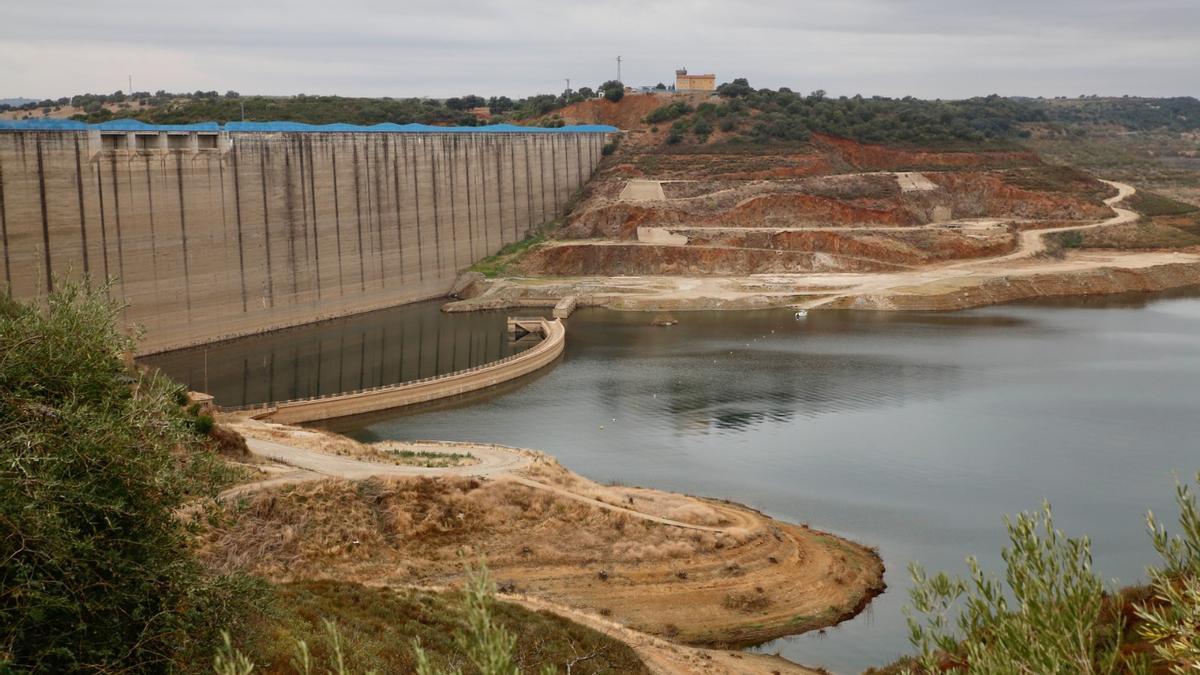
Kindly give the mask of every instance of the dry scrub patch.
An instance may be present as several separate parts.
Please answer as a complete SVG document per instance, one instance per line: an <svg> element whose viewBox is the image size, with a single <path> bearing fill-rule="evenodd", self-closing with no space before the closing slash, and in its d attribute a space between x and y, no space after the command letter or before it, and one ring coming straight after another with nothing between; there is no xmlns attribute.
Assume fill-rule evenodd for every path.
<svg viewBox="0 0 1200 675"><path fill-rule="evenodd" d="M437 586L460 582L464 563L485 557L503 591L522 593L604 616L637 630L698 644L750 644L829 625L857 613L882 587L882 564L871 550L803 527L781 523L741 506L631 488L603 487L575 477L548 460L528 469L529 475L547 481L550 489L522 484L525 479L417 478L355 482L330 480L260 492L236 504L225 504L219 517L199 537L202 558L217 569L250 571L278 581L330 577L375 584ZM720 524L719 532L663 524L560 494L574 490L601 501L687 522ZM763 603L729 603L728 597L763 595Z"/></svg>
<svg viewBox="0 0 1200 675"><path fill-rule="evenodd" d="M278 442L288 445L314 451L371 462L404 466L443 468L475 465L480 461L466 449L458 449L452 444L444 444L445 450L425 444L416 445L390 441L371 443L362 443L341 435L323 430L278 424L251 418L244 415L223 416L224 426L237 432L246 437Z"/></svg>

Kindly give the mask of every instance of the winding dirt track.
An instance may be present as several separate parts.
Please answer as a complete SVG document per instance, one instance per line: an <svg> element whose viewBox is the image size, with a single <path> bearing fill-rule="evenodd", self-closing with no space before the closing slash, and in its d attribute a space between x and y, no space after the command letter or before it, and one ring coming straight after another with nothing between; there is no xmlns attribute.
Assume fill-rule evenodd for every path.
<svg viewBox="0 0 1200 675"><path fill-rule="evenodd" d="M728 528L710 527L682 522L615 505L521 476L514 472L531 464L531 457L516 449L495 445L427 442L413 445L414 448L436 452L467 452L479 460L477 464L452 467L427 467L374 462L326 453L268 440L246 437L247 444L252 453L295 470L281 473L271 478L230 488L219 495L219 499L232 499L268 488L333 477L354 480L362 480L374 477L450 476L502 478L606 510L623 513L643 520L685 529L712 532L721 532Z"/></svg>
<svg viewBox="0 0 1200 675"><path fill-rule="evenodd" d="M1115 206L1117 204L1136 193L1136 189L1128 184L1100 179L1104 183L1116 188L1119 194L1103 201L1108 206L1116 213L1113 217L1091 224L1036 230L1022 230L1016 251L1002 256L981 260L975 260L947 266L942 269L969 268L978 267L1032 257L1046 251L1045 235L1049 234L1073 231L1081 231L1136 221L1139 216L1133 211Z"/></svg>
<svg viewBox="0 0 1200 675"><path fill-rule="evenodd" d="M301 429L243 421L243 430L272 436L273 440L246 435L247 444L253 454L269 461L268 478L230 489L219 496L223 500L252 497L253 493L275 487L335 477L352 480L380 477L444 476L479 477L513 482L602 509L670 527L714 533L745 531L764 526L765 517L747 509L708 500L702 501L723 514L722 527L711 527L676 520L610 503L572 490L580 487L575 483L552 484L529 477L546 477L536 472L538 453L488 444L422 442L403 446L407 449L471 454L479 461L473 465L438 468L401 465L316 450L326 435ZM818 672L778 657L731 650L687 646L648 633L597 613L585 590L579 598L568 592L579 579L550 567L540 572L546 585L567 584L560 592L537 596L520 593L501 593L500 598L540 611L551 611L629 644L652 672L666 675L756 673L782 673L808 675ZM799 593L808 593L829 583L827 576L839 553L825 545L826 535L808 531L806 527L774 523L775 536L761 540L780 561L761 570L754 551L733 550L712 564L724 567L737 562L756 575L752 584L792 588ZM672 610L700 603L703 589L688 589L677 583L668 589L658 588L646 579L632 579L628 585L614 581L603 590L606 600L619 604L619 599L632 593L644 600L652 596ZM818 612L827 600L817 595L808 606L782 601L779 610ZM690 562L693 575L704 574L702 560ZM380 578L367 583L395 586L399 580ZM637 492L639 504L650 497L634 487L621 490ZM293 440L281 435L285 429L296 435ZM634 578L636 572L624 572Z"/></svg>
<svg viewBox="0 0 1200 675"><path fill-rule="evenodd" d="M833 294L811 302L796 304L797 308L814 309L833 304L851 297L882 294L892 289L930 283L952 278L967 277L977 272L995 272L1014 262L1028 260L1046 251L1045 235L1065 232L1086 230L1136 221L1139 216L1134 211L1114 206L1137 192L1132 185L1112 181L1101 180L1118 190L1118 194L1105 200L1105 204L1115 212L1111 218L1089 224L1046 229L1025 230L1021 232L1016 250L1001 256L934 266L911 272L886 273L870 275L846 275L847 279L857 277L862 281L849 284Z"/></svg>
<svg viewBox="0 0 1200 675"><path fill-rule="evenodd" d="M1060 294L1162 289L1191 283L1200 271L1200 253L1189 251L1110 251L1098 250L1073 252L1062 259L1046 259L1046 235L1070 231L1081 231L1137 221L1138 215L1116 204L1137 192L1133 186L1113 181L1103 181L1116 188L1119 194L1103 201L1114 211L1114 216L1092 223L1047 229L1025 229L1019 233L1015 250L997 257L928 264L920 268L880 272L807 272L750 274L738 276L678 276L674 275L501 278L478 296L445 304L444 311L466 311L547 305L568 294L578 297L581 306L599 306L613 309L652 311L790 308L799 309L832 308L885 310L908 309L958 309L1047 294L1033 284L1064 289Z"/></svg>

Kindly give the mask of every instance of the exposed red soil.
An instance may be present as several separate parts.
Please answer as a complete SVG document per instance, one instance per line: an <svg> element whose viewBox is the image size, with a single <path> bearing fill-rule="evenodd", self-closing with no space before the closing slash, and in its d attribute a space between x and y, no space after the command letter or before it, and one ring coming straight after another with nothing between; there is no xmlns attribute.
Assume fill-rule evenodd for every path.
<svg viewBox="0 0 1200 675"><path fill-rule="evenodd" d="M901 207L880 209L857 206L827 197L795 193L757 195L743 200L728 209L716 210L703 202L677 203L643 203L617 202L582 211L560 235L566 238L585 238L602 237L627 240L636 238L637 226L667 226L671 225L748 227L812 225L865 224L898 226L921 224L921 220L913 213Z"/></svg>
<svg viewBox="0 0 1200 675"><path fill-rule="evenodd" d="M714 224L741 226L771 226L797 223L911 225L920 224L913 214L900 207L885 209L861 208L830 198L801 194L769 194L750 198L740 203L732 209L705 221Z"/></svg>
<svg viewBox="0 0 1200 675"><path fill-rule="evenodd" d="M1069 193L1032 190L1018 187L1006 182L1003 174L984 172L937 172L925 174L928 179L945 189L941 192L947 195L955 217L961 218L968 217L1000 216L1044 220L1083 220L1104 219L1111 211L1098 200L1092 200Z"/></svg>
<svg viewBox="0 0 1200 675"><path fill-rule="evenodd" d="M835 229L773 232L750 231L743 232L691 230L687 232L690 245L734 247L795 251L822 252L879 260L890 263L913 265L942 260L965 259L1001 255L1014 250L1016 238L1010 233L994 237L967 237L954 230L915 228L911 231L873 232L848 232Z"/></svg>
<svg viewBox="0 0 1200 675"><path fill-rule="evenodd" d="M566 106L557 113L569 124L605 124L615 126L621 129L633 129L645 126L643 119L656 109L672 101L672 99L651 94L627 94L617 103L601 98L584 101Z"/></svg>
<svg viewBox="0 0 1200 675"><path fill-rule="evenodd" d="M818 252L737 248L729 247L667 246L613 243L609 244L565 244L540 248L530 253L519 265L524 274L564 276L618 275L725 275L818 271L892 271L902 266L882 261Z"/></svg>

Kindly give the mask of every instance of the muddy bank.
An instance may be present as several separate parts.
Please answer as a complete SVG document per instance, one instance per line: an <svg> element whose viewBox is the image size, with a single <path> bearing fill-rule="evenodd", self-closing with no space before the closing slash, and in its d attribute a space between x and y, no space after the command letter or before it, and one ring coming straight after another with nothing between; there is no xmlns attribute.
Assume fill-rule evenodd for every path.
<svg viewBox="0 0 1200 675"><path fill-rule="evenodd" d="M528 307L548 307L564 296L575 295L580 306L639 311L729 310L819 306L823 309L920 310L954 310L1040 297L1082 296L1134 292L1156 292L1200 284L1200 254L1188 252L1149 252L1124 254L1083 254L1068 256L1065 260L1041 259L991 267L948 269L929 268L890 273L771 274L715 277L657 276L498 279L476 285L474 296L443 305L443 311L453 312Z"/></svg>
<svg viewBox="0 0 1200 675"><path fill-rule="evenodd" d="M910 310L955 310L1044 297L1088 296L1135 292L1158 292L1200 284L1200 264L1192 261L1139 268L1104 267L1070 272L999 276L981 279L972 277L945 280L917 286L892 288L883 293L842 297L822 308L901 311Z"/></svg>

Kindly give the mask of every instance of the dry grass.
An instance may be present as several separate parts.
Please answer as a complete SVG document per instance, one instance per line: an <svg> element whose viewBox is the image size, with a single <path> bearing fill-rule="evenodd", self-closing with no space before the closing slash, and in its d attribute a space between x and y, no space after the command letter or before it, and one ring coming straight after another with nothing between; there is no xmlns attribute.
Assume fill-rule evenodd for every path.
<svg viewBox="0 0 1200 675"><path fill-rule="evenodd" d="M485 557L496 570L534 556L543 564L580 564L595 560L636 561L682 559L737 545L753 535L698 532L662 526L620 513L601 509L508 481L483 481L468 478L410 479L391 481L370 480L358 483L336 480L307 483L278 492L260 493L241 505L227 507L223 523L205 532L201 552L212 565L225 570L240 569L284 580L324 575L333 564L353 571L349 578L363 580L394 574L399 566L413 571L409 581L432 582L459 571L461 553Z"/></svg>
<svg viewBox="0 0 1200 675"><path fill-rule="evenodd" d="M401 442L387 441L372 443L362 443L341 435L323 430L276 424L241 416L227 416L222 418L222 427L241 435L335 455L394 465L433 467L449 467L475 465L479 459L466 452L431 450L424 446L410 446Z"/></svg>
<svg viewBox="0 0 1200 675"><path fill-rule="evenodd" d="M1081 237L1078 248L1091 248L1125 250L1138 249L1176 249L1200 246L1200 232L1188 230L1189 223L1180 223L1183 227L1170 224L1164 219L1155 219L1098 228L1081 232Z"/></svg>
<svg viewBox="0 0 1200 675"><path fill-rule="evenodd" d="M198 536L199 556L215 569L248 571L279 582L310 578L330 578L376 584L439 587L461 581L465 563L484 558L504 592L526 594L595 613L603 609L622 625L662 635L664 624L676 625L681 640L699 644L750 644L829 625L860 610L865 600L881 590L882 564L866 549L801 527L778 523L744 507L636 488L601 486L573 475L542 455L529 472L561 489L565 486L626 509L721 525L719 531L696 530L658 523L631 513L573 499L553 490L531 487L511 479L483 480L458 477L319 481L259 492L237 504L225 504ZM771 600L738 601L737 607L726 606L725 597L740 594L764 595ZM805 624L790 621L799 614L814 618Z"/></svg>
<svg viewBox="0 0 1200 675"><path fill-rule="evenodd" d="M236 636L235 646L256 662L255 672L289 674L296 672L290 666L296 640L305 640L315 663L331 663L332 644L322 621L329 618L337 623L349 672L410 673L416 670L411 641L418 639L436 667L447 670L464 664L453 634L464 629L462 597L458 594L372 588L353 583L329 581L304 581L272 587L265 610ZM629 646L612 637L545 612L535 612L510 603L497 602L492 605L491 615L516 638L514 656L522 672L539 672L544 665L560 671L587 675L603 673L647 673L645 666ZM211 672L206 663L197 665L196 672Z"/></svg>

